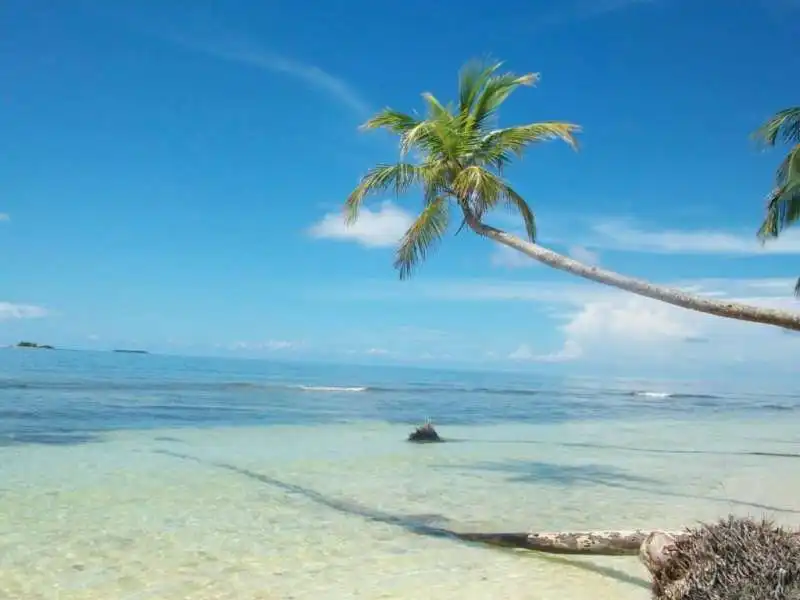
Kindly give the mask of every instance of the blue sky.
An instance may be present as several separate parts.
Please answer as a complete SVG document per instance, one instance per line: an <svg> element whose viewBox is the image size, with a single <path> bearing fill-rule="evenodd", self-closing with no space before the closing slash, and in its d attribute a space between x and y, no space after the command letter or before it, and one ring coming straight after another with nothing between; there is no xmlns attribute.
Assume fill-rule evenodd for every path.
<svg viewBox="0 0 800 600"><path fill-rule="evenodd" d="M541 241L553 248L622 272L711 294L800 310L790 294L800 255L800 235L790 231L782 241L761 249L754 237L780 151L760 152L747 137L767 116L800 100L795 57L800 4L793 0L511 0L483 15L485 2L437 3L412 0L398 6L358 0L336 3L185 0L139 2L8 0L0 44L0 69L4 74L0 126L6 143L0 166L0 250L5 258L0 277L0 344L24 338L81 348L132 346L173 353L432 364L472 364L569 370L712 368L748 362L790 371L800 338L769 328L708 318L616 292L542 267L466 234L450 237L410 282L399 282L391 266L393 245L419 203L418 197L376 199L356 228L344 229L337 211L366 168L397 157L393 139L356 130L371 113L386 105L409 111L421 108L420 92L429 91L446 100L454 95L458 68L468 59L489 55L504 60L511 71L542 73L539 88L518 92L501 116L504 123L559 119L582 125L580 153L554 143L536 147L507 175L539 215ZM499 213L491 222L516 232L518 223Z"/></svg>

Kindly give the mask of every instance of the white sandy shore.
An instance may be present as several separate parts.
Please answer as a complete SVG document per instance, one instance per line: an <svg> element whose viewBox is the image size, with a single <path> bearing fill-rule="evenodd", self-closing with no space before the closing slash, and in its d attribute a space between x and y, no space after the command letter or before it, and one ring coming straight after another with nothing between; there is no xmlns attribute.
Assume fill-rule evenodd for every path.
<svg viewBox="0 0 800 600"><path fill-rule="evenodd" d="M735 454L743 452L800 453L796 422L783 416L746 423L721 418L714 422L596 423L543 426L505 425L470 428L440 427L442 434L470 441L421 447L402 443L407 428L366 422L335 426L129 432L117 434L100 443L65 447L19 446L0 449L0 597L29 600L136 600L416 598L465 599L646 599L648 594L644 571L632 558L569 558L483 548L417 534L402 526L408 523L481 531L569 530L650 527L675 528L728 514L769 514L785 525L800 525L800 458Z"/></svg>

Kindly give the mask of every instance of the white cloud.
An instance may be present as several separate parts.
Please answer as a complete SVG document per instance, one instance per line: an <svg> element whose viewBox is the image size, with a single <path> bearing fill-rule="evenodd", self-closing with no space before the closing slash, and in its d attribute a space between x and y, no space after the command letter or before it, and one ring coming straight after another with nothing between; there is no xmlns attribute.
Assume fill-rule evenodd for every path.
<svg viewBox="0 0 800 600"><path fill-rule="evenodd" d="M529 303L544 308L552 315L555 331L562 338L558 350L547 353L522 344L509 354L504 353L508 360L523 362L558 362L579 360L592 365L607 364L615 367L648 363L687 365L729 364L744 361L766 367L791 368L800 348L800 335L787 335L779 328L712 316L677 307L598 284L554 281L463 281L414 282L373 297L398 298L427 302ZM701 295L734 300L750 304L800 311L800 302L792 297L793 279L764 278L760 279L697 279L671 282L667 284ZM375 290L361 288L360 292L372 297ZM500 334L507 338L510 332L493 331L493 337Z"/></svg>
<svg viewBox="0 0 800 600"><path fill-rule="evenodd" d="M539 265L539 263L526 255L505 245L495 243L496 247L490 255L490 264L495 267L512 269L523 268L527 268Z"/></svg>
<svg viewBox="0 0 800 600"><path fill-rule="evenodd" d="M594 266L598 265L600 261L598 253L580 245L576 245L569 248L568 253L570 257L582 263Z"/></svg>
<svg viewBox="0 0 800 600"><path fill-rule="evenodd" d="M295 348L298 345L294 342L283 340L268 340L264 341L241 341L233 343L228 347L232 350L241 351L274 351L287 350Z"/></svg>
<svg viewBox="0 0 800 600"><path fill-rule="evenodd" d="M595 340L623 339L627 342L646 342L672 340L683 340L688 337L700 335L697 329L681 314L683 310L661 302L628 294L620 293L605 300L585 302L573 315L569 323L563 328L568 338L580 342L588 339Z"/></svg>
<svg viewBox="0 0 800 600"><path fill-rule="evenodd" d="M401 286L382 282L362 282L357 286L349 285L340 289L339 298L454 301L461 302L535 302L544 304L581 306L586 303L625 297L638 297L609 286L591 282L575 277L571 279L545 280L462 279L432 281L420 279L405 281ZM800 304L790 296L797 279L789 278L746 278L738 279L716 278L697 278L655 283L706 296L740 298L757 296L787 299L800 309ZM336 291L332 289L327 292L335 297Z"/></svg>
<svg viewBox="0 0 800 600"><path fill-rule="evenodd" d="M528 344L521 344L516 350L509 354L508 358L513 361L550 363L571 361L579 358L582 354L582 349L576 342L568 339L560 350L551 353L539 354L535 353Z"/></svg>
<svg viewBox="0 0 800 600"><path fill-rule="evenodd" d="M50 314L48 310L42 307L32 305L18 304L7 302L0 302L0 321L6 320L25 319L40 318L48 316Z"/></svg>
<svg viewBox="0 0 800 600"><path fill-rule="evenodd" d="M7 213L0 213L0 222L3 222L10 221L10 215Z"/></svg>
<svg viewBox="0 0 800 600"><path fill-rule="evenodd" d="M361 117L371 112L369 105L363 100L356 90L345 81L315 65L307 64L285 56L269 51L258 43L241 35L224 38L192 38L187 36L171 34L162 37L183 47L204 53L219 59L231 61L261 69L290 76L326 94Z"/></svg>
<svg viewBox="0 0 800 600"><path fill-rule="evenodd" d="M390 354L388 350L381 348L371 348L366 351L367 356L368 355L375 356L384 356Z"/></svg>
<svg viewBox="0 0 800 600"><path fill-rule="evenodd" d="M494 243L494 248L490 256L490 262L492 266L500 268L512 269L527 268L541 266L541 263L522 253L514 249L502 244ZM599 254L584 246L575 244L569 247L568 252L569 256L577 260L586 264L595 265L599 264ZM512 228L510 232L520 238L526 239L526 234L520 231L516 231Z"/></svg>
<svg viewBox="0 0 800 600"><path fill-rule="evenodd" d="M620 360L639 361L650 360L704 364L746 361L753 363L788 363L789 357L795 356L800 349L799 340L782 334L784 330L774 327L721 318L684 309L650 299L621 292L613 292L604 299L590 299L566 312L567 323L562 327L566 342L580 349L583 356L595 361ZM739 296L725 293L719 284L708 290L719 296L753 305L789 310L800 311L800 303L790 296L789 281L781 296L752 295L758 291L758 284L752 286L749 295ZM733 289L744 287L740 281Z"/></svg>
<svg viewBox="0 0 800 600"><path fill-rule="evenodd" d="M653 253L660 254L708 254L731 255L784 254L800 254L800 229L788 230L778 239L762 245L756 238L755 231L691 230L668 229L664 230L649 230L632 224L626 220L609 220L592 224L591 229L593 235L590 237L593 246L615 250Z"/></svg>
<svg viewBox="0 0 800 600"><path fill-rule="evenodd" d="M309 234L316 238L355 242L370 248L387 247L395 246L400 240L414 220L411 214L389 201L384 201L376 211L366 207L361 208L358 220L350 226L345 223L343 213L338 212L326 214L321 220L309 229Z"/></svg>

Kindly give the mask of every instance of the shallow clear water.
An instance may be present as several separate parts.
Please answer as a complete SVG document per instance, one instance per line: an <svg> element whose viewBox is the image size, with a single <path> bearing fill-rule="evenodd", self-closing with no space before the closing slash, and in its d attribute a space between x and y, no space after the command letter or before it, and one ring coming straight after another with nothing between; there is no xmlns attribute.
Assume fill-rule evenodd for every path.
<svg viewBox="0 0 800 600"><path fill-rule="evenodd" d="M571 530L648 527L675 528L733 513L770 516L787 525L800 525L798 396L776 390L732 391L722 382L670 382L569 380L513 375L347 367L274 365L260 362L106 354L9 350L0 352L0 599L85 599L444 598L648 598L643 568L630 558L568 558L479 547L432 534L439 528L461 531ZM431 416L450 444L415 446L403 442L411 425Z"/></svg>

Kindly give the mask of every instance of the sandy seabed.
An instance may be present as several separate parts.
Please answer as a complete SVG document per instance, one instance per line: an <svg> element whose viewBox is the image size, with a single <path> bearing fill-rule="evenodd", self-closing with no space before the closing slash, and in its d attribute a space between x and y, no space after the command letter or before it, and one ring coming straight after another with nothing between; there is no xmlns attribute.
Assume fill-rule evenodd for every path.
<svg viewBox="0 0 800 600"><path fill-rule="evenodd" d="M461 531L497 531L676 528L732 513L771 517L782 524L800 527L800 438L792 414L742 422L722 417L712 420L604 422L439 428L454 443L419 446L404 443L407 427L368 422L318 426L122 432L96 442L69 446L20 445L0 448L0 598L14 600L209 600L395 598L562 600L645 599L650 595L644 570L633 557L576 558L485 548L420 534L420 527L443 527Z"/></svg>

